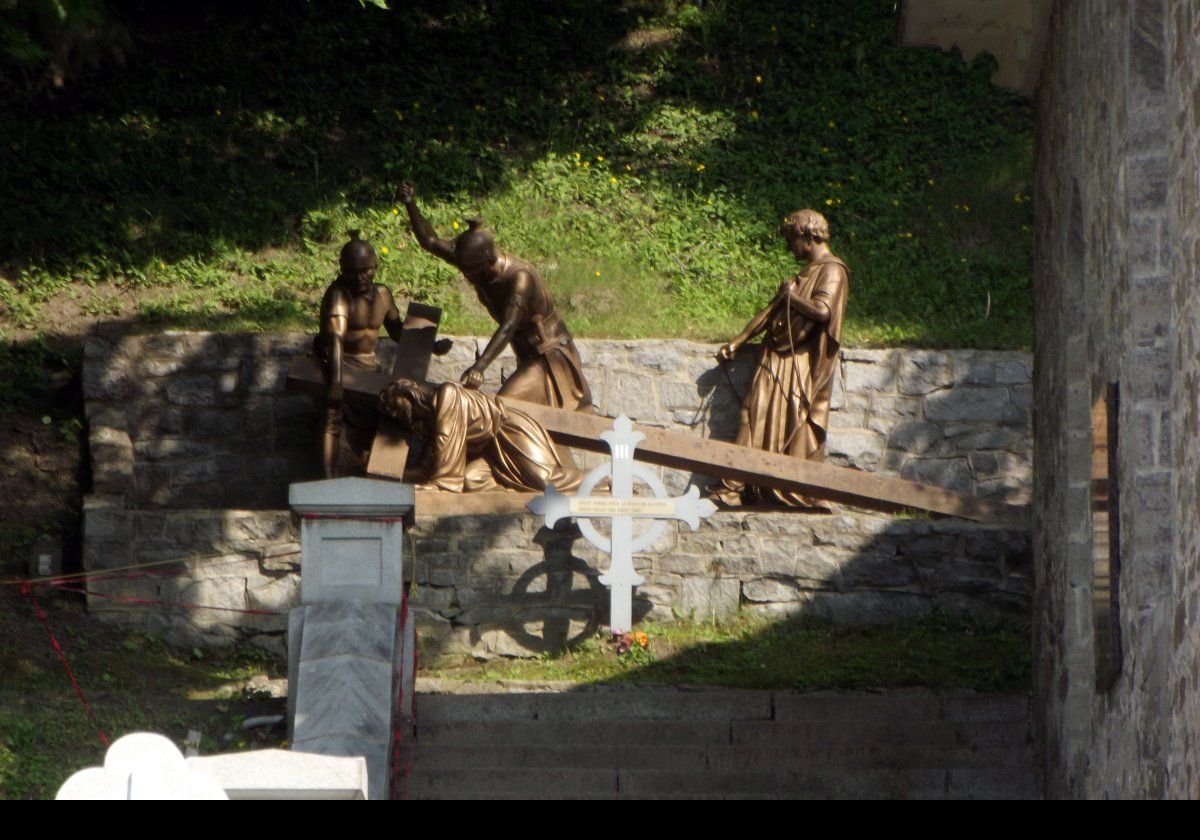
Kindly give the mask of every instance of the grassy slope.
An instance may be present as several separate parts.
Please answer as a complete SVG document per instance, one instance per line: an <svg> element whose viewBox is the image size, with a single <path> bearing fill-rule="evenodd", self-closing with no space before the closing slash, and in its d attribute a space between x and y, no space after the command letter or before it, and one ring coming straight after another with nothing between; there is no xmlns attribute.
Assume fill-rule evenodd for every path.
<svg viewBox="0 0 1200 840"><path fill-rule="evenodd" d="M989 58L968 65L952 54L896 46L892 0L729 0L704 4L505 1L498 4L413 2L386 12L350 1L262 4L114 2L134 41L126 66L77 75L55 99L31 93L11 77L1 92L0 188L7 208L0 230L0 331L57 330L53 298L72 297L81 316L132 315L152 323L227 328L312 324L316 296L330 279L345 229L360 228L384 250L382 279L403 293L444 304L448 331L484 331L488 321L449 268L417 252L392 206L398 179L411 178L430 217L447 234L472 212L483 211L505 247L541 265L574 329L584 335L678 335L723 339L739 327L794 268L774 232L781 215L802 205L815 206L831 217L836 247L853 268L848 343L1009 347L1029 345L1030 104L989 85Z"/></svg>

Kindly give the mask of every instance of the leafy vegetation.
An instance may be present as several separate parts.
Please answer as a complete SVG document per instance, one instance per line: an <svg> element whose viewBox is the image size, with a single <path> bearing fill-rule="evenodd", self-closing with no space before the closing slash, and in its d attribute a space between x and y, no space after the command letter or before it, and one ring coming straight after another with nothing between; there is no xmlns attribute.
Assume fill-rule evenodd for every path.
<svg viewBox="0 0 1200 840"><path fill-rule="evenodd" d="M431 674L448 678L641 682L807 690L923 686L938 689L973 689L983 691L1027 691L1031 673L1028 623L1012 621L980 621L935 613L891 625L870 627L838 627L824 624L769 621L746 616L728 623L677 622L639 625L649 636L648 646L632 645L628 653L617 656L614 645L594 638L572 650L535 659L478 664L465 661L436 668Z"/></svg>
<svg viewBox="0 0 1200 840"><path fill-rule="evenodd" d="M0 187L8 205L0 232L0 331L53 330L64 299L87 317L129 316L148 324L258 328L309 325L347 229L360 228L381 251L381 279L403 294L445 306L448 331L484 331L490 323L452 270L415 249L394 193L400 178L414 181L423 208L445 236L480 210L504 247L541 266L574 330L585 335L681 335L712 339L731 336L795 268L774 231L782 214L808 204L830 217L835 247L854 269L846 338L850 343L1012 347L1029 344L1031 113L1028 102L989 84L992 61L896 45L893 0L719 0L715 2L413 2L388 10L354 0L260 4L111 2L130 40L125 65L78 71L53 98L14 72L0 76Z"/></svg>
<svg viewBox="0 0 1200 840"><path fill-rule="evenodd" d="M241 731L239 726L244 717L265 713L283 714L282 701L263 699L248 680L259 674L277 676L282 664L257 648L200 651L168 647L158 640L100 623L63 602L49 612L52 626L93 709L98 722L111 740L133 731L156 731L181 744L193 728L203 734L202 751L207 753L242 748L280 746L281 730ZM52 797L62 782L76 770L102 764L105 750L95 726L76 695L45 630L29 603L11 587L0 587L0 632L6 643L0 653L0 799ZM39 593L39 598L48 608L55 599Z"/></svg>

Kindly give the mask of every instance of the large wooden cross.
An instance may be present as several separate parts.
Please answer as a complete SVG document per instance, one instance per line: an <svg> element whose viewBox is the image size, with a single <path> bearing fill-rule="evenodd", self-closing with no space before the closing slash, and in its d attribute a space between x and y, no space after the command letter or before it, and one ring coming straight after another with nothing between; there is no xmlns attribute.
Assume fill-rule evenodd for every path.
<svg viewBox="0 0 1200 840"><path fill-rule="evenodd" d="M819 462L811 462L786 455L743 447L686 433L635 425L635 430L646 436L635 452L637 460L719 478L730 478L754 485L799 492L806 496L886 511L914 509L979 521L1027 525L1029 508L969 496L938 487ZM579 412L569 411L505 398L505 403L521 409L543 425L557 443L585 450L606 453L608 448L601 435L611 427L613 419ZM343 375L344 391L377 396L391 381L386 374L347 369ZM288 388L321 396L326 385L318 367L315 376L294 366L288 381ZM479 504L466 493L459 512L483 512Z"/></svg>
<svg viewBox="0 0 1200 840"><path fill-rule="evenodd" d="M372 373L374 377L385 377L383 383L370 395L351 385L359 371L343 367L344 392L377 398L387 384L401 378L423 383L427 377L441 314L440 308L416 302L409 302L396 358L391 375ZM365 470L369 475L402 480L409 453L409 444L404 430L392 418L381 416ZM319 361L311 356L299 355L293 359L286 384L287 390L304 392L317 397L325 395L325 374ZM320 383L320 389L313 389L316 383Z"/></svg>

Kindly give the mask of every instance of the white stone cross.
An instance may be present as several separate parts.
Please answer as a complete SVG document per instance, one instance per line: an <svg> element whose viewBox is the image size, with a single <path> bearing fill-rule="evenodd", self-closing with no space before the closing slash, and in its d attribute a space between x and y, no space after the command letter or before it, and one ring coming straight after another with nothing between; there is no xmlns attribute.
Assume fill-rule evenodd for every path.
<svg viewBox="0 0 1200 840"><path fill-rule="evenodd" d="M683 520L693 531L698 527L700 518L710 516L717 508L710 500L700 499L698 487L692 486L682 497L670 497L660 479L644 465L633 461L636 445L646 436L633 430L632 422L623 414L615 419L613 429L600 434L612 453L611 463L594 468L582 482L577 495L565 496L548 484L545 494L531 501L527 506L536 515L544 515L546 527L552 527L562 517L575 517L584 536L590 543L611 556L610 568L598 580L610 588L610 629L615 636L632 629L632 589L645 581L634 569L632 555L649 547L664 533L669 519ZM651 488L654 497L633 497L633 480L635 476ZM590 521L591 517L611 519L611 537L604 537ZM611 496L589 496L592 490L605 477L611 477ZM655 520L647 530L635 539L633 535L634 518Z"/></svg>

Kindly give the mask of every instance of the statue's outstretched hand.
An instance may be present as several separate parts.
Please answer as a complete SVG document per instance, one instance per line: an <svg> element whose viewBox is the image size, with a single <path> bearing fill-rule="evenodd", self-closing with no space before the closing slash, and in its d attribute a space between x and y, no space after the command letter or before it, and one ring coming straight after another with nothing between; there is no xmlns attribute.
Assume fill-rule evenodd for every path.
<svg viewBox="0 0 1200 840"><path fill-rule="evenodd" d="M735 342L728 342L720 347L716 354L716 359L720 362L727 362L732 360L738 349L739 345Z"/></svg>
<svg viewBox="0 0 1200 840"><path fill-rule="evenodd" d="M472 366L464 372L460 380L463 385L469 389L479 389L483 383L483 373Z"/></svg>
<svg viewBox="0 0 1200 840"><path fill-rule="evenodd" d="M401 202L405 204L411 203L414 199L414 189L412 184L406 181L404 181L399 185L397 193Z"/></svg>

